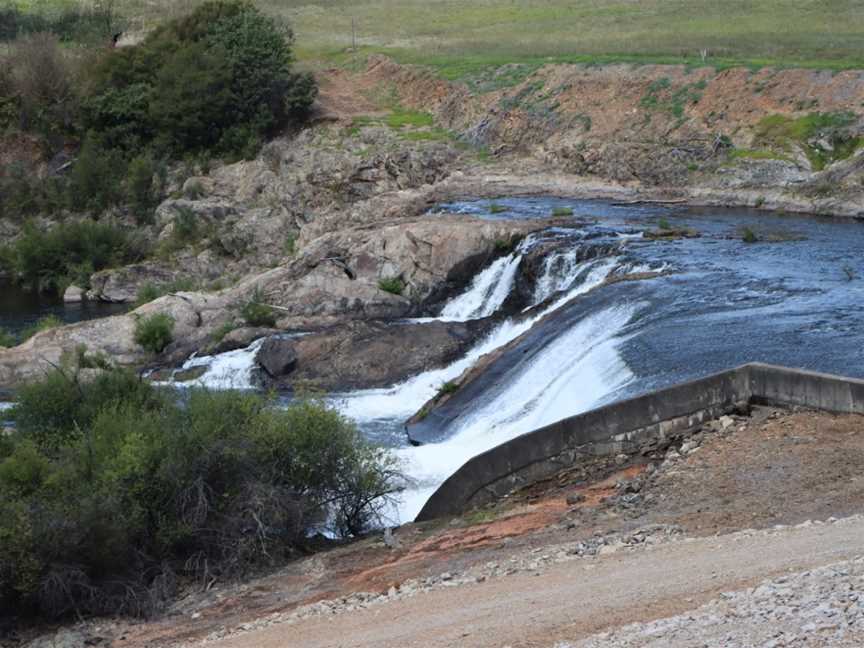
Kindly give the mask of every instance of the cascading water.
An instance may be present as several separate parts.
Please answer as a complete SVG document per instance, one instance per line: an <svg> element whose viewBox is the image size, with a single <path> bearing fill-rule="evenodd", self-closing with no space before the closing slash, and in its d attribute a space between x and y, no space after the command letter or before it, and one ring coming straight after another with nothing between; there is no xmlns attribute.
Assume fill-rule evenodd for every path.
<svg viewBox="0 0 864 648"><path fill-rule="evenodd" d="M487 317L495 313L505 301L511 290L522 258L521 254L516 252L493 262L490 266L476 276L469 287L464 293L453 299L444 307L439 318L443 321L465 321Z"/></svg>
<svg viewBox="0 0 864 648"><path fill-rule="evenodd" d="M620 342L617 337L628 323L636 307L610 308L587 317L548 346L520 375L517 380L503 387L496 396L456 423L454 433L442 443L400 449L396 451L412 481L397 509L391 513L395 523L408 521L414 518L431 495L443 481L469 459L519 435L570 416L586 411L599 404L605 397L626 385L634 377L616 350Z"/></svg>
<svg viewBox="0 0 864 648"><path fill-rule="evenodd" d="M244 349L235 350L213 356L193 356L183 365L179 371L187 371L201 367L206 367L206 372L196 379L192 381L176 384L188 387L204 387L217 390L231 389L244 390L251 390L256 388L252 380L253 370L255 366L255 357L264 340L260 339Z"/></svg>
<svg viewBox="0 0 864 648"><path fill-rule="evenodd" d="M462 358L447 367L423 373L391 388L358 391L334 400L334 404L347 416L361 423L386 418L409 418L436 394L441 385L457 378L485 355L507 344L532 328L539 320L563 306L577 296L586 293L601 284L617 265L617 259L603 259L586 262L586 269L579 268L576 273L584 276L582 282L530 317L509 319L499 325L485 338Z"/></svg>

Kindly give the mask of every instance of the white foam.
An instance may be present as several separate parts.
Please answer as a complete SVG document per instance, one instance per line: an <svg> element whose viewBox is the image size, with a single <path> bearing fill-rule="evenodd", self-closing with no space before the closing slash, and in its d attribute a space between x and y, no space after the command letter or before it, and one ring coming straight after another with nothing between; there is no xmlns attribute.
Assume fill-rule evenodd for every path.
<svg viewBox="0 0 864 648"><path fill-rule="evenodd" d="M602 283L616 265L615 259L606 259L591 263L583 282L534 315L520 320L507 320L496 327L493 331L462 358L447 367L423 373L391 388L359 391L334 399L334 404L348 417L358 421L372 421L383 418L409 418L437 393L442 384L457 378L483 356L507 344L527 331L542 318L563 306L577 296L586 293Z"/></svg>
<svg viewBox="0 0 864 648"><path fill-rule="evenodd" d="M255 357L259 348L265 342L263 338L253 342L248 348L231 351L213 356L193 356L181 367L180 372L200 367L207 367L206 372L195 380L182 383L171 383L176 386L195 387L203 387L216 390L234 389L241 390L256 389L252 382L252 375L255 364Z"/></svg>
<svg viewBox="0 0 864 648"><path fill-rule="evenodd" d="M617 348L622 340L615 338L631 319L635 306L610 308L587 317L547 346L529 366L523 368L517 379L458 423L455 434L442 443L400 449L396 452L414 483L404 494L397 510L392 513L395 524L412 520L438 486L471 458L519 435L588 410L633 379L633 375L618 353Z"/></svg>
<svg viewBox="0 0 864 648"><path fill-rule="evenodd" d="M439 319L443 321L465 321L487 317L495 313L505 301L511 290L522 258L521 254L514 253L508 256L499 258L476 276L466 291L449 302L442 311Z"/></svg>

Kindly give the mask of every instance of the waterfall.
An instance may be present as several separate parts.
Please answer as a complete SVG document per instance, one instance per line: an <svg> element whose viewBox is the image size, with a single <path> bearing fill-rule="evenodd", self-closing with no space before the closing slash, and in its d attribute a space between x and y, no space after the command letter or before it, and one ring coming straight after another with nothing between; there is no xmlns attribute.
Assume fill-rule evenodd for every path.
<svg viewBox="0 0 864 648"><path fill-rule="evenodd" d="M175 386L196 387L204 387L217 390L231 389L246 390L251 390L256 388L252 381L253 370L256 366L255 357L265 339L261 339L254 342L247 348L231 351L213 356L193 356L186 361L179 371L186 371L200 367L206 367L206 372L197 379L184 383L170 383Z"/></svg>
<svg viewBox="0 0 864 648"><path fill-rule="evenodd" d="M581 263L579 259L579 249L575 248L563 253L551 254L544 259L543 272L536 284L533 299L533 305L539 304L557 292L567 289L579 277Z"/></svg>
<svg viewBox="0 0 864 648"><path fill-rule="evenodd" d="M400 449L396 452L413 481L397 509L391 513L396 523L412 520L439 485L469 459L519 435L595 407L611 394L631 381L633 375L618 353L619 335L630 320L636 307L613 307L588 316L563 334L542 351L534 361L511 383L506 385L490 400L481 404L464 420L458 421L455 433L442 443Z"/></svg>
<svg viewBox="0 0 864 648"><path fill-rule="evenodd" d="M407 419L415 413L430 399L434 396L442 384L455 379L472 366L483 356L507 344L529 330L542 318L560 308L577 296L588 292L602 283L616 266L616 259L603 259L585 263L586 268L580 268L578 273L584 276L583 281L537 313L529 317L509 319L503 322L463 357L447 367L426 372L388 389L378 389L357 391L335 400L337 407L348 417L358 421L372 421L386 417Z"/></svg>
<svg viewBox="0 0 864 648"><path fill-rule="evenodd" d="M511 290L523 255L514 253L506 257L499 258L476 276L466 291L446 304L439 319L443 321L465 321L487 317L495 313L505 301Z"/></svg>

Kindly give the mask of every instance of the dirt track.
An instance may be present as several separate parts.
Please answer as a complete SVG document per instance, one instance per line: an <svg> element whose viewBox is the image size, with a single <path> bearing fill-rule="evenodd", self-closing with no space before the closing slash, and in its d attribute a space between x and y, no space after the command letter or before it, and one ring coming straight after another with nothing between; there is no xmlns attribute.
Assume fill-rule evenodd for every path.
<svg viewBox="0 0 864 648"><path fill-rule="evenodd" d="M218 648L349 647L430 647L550 646L557 640L572 640L613 626L675 614L694 608L723 591L746 588L766 578L828 564L864 554L864 520L856 519L834 524L678 542L559 565L539 573L512 576L478 584L437 591L351 613L305 620L290 625L276 626L211 644Z"/></svg>

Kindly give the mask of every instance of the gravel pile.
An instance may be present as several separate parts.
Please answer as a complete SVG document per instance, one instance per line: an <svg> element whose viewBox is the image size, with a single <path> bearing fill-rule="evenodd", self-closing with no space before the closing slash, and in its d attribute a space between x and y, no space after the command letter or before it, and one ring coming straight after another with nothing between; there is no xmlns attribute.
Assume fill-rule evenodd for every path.
<svg viewBox="0 0 864 648"><path fill-rule="evenodd" d="M864 647L864 557L854 560L767 581L757 587L739 592L725 593L719 598L689 613L648 623L633 624L610 633L605 633L571 644L559 644L556 648L700 648L707 646L774 648L806 646Z"/></svg>

